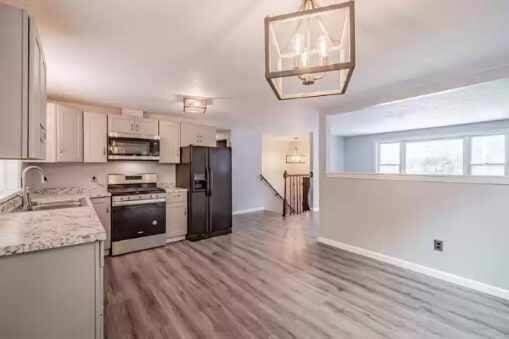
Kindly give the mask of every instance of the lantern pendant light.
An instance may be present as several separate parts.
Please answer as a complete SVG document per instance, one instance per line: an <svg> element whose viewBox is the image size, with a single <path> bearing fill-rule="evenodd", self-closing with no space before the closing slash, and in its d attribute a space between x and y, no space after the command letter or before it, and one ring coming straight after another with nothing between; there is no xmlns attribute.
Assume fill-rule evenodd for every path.
<svg viewBox="0 0 509 339"><path fill-rule="evenodd" d="M355 67L355 40L354 1L346 2L322 7L318 6L316 0L304 0L302 6L299 11L265 18L265 54L266 78L277 97L282 100L330 95L337 95L345 93Z"/></svg>

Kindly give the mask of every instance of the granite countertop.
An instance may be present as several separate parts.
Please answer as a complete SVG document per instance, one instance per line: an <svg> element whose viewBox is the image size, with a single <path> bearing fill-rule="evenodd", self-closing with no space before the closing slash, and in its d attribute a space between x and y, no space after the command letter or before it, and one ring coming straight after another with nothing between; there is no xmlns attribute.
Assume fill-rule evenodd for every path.
<svg viewBox="0 0 509 339"><path fill-rule="evenodd" d="M186 192L189 191L185 188L176 187L175 184L171 183L158 183L158 186L164 189L168 193Z"/></svg>
<svg viewBox="0 0 509 339"><path fill-rule="evenodd" d="M111 194L105 187L98 185L92 185L88 186L62 187L45 188L31 192L31 197L33 202L42 203L55 202L69 200L75 200L80 199L84 197L93 198L109 197Z"/></svg>
<svg viewBox="0 0 509 339"><path fill-rule="evenodd" d="M86 206L39 211L16 212L0 215L0 257L68 246L72 246L97 241L102 241L106 239L106 233L92 205L90 198L105 197L111 195L105 189L95 186L89 187L57 188L46 189L32 193L33 201L39 203L54 202L68 200L75 200L85 198L87 202Z"/></svg>

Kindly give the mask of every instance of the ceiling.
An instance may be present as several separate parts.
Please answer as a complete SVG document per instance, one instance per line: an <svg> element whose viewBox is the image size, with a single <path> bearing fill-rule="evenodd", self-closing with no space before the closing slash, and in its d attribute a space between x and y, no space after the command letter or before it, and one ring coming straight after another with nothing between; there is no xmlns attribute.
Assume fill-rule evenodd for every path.
<svg viewBox="0 0 509 339"><path fill-rule="evenodd" d="M372 134L428 128L507 119L509 118L509 79L502 79L422 96L373 106L352 112L328 116L328 128L331 133L337 135L348 136Z"/></svg>
<svg viewBox="0 0 509 339"><path fill-rule="evenodd" d="M264 77L264 59L263 20L266 15L294 11L301 5L301 0L202 0L198 1L162 0L26 0L26 5L38 20L48 65L48 91L54 97L122 107L136 108L159 113L181 113L182 105L177 98L181 94L217 97L206 116L220 119L239 120L272 119L279 117L290 120L315 112L333 113L348 112L383 102L494 79L509 76L509 0L478 1L466 0L431 1L427 0L356 0L357 44L357 65L347 95L280 102L276 99ZM321 5L339 2L322 0Z"/></svg>

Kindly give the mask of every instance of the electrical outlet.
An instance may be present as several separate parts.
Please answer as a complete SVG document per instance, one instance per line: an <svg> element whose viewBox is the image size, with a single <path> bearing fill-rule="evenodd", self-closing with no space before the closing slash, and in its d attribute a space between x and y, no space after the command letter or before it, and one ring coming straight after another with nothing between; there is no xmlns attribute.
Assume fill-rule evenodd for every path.
<svg viewBox="0 0 509 339"><path fill-rule="evenodd" d="M444 248L444 245L442 240L434 240L434 250L442 252Z"/></svg>

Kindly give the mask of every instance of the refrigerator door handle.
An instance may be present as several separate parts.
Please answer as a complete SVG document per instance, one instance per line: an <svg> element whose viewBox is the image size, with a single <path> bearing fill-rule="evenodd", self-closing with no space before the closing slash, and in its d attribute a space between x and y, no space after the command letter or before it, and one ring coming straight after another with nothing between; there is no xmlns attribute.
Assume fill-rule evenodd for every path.
<svg viewBox="0 0 509 339"><path fill-rule="evenodd" d="M213 183L213 174L212 169L211 171L209 167L209 195L210 196L212 195Z"/></svg>
<svg viewBox="0 0 509 339"><path fill-rule="evenodd" d="M209 167L207 167L206 170L206 174L207 178L206 183L206 195L209 196L211 195L211 172Z"/></svg>

